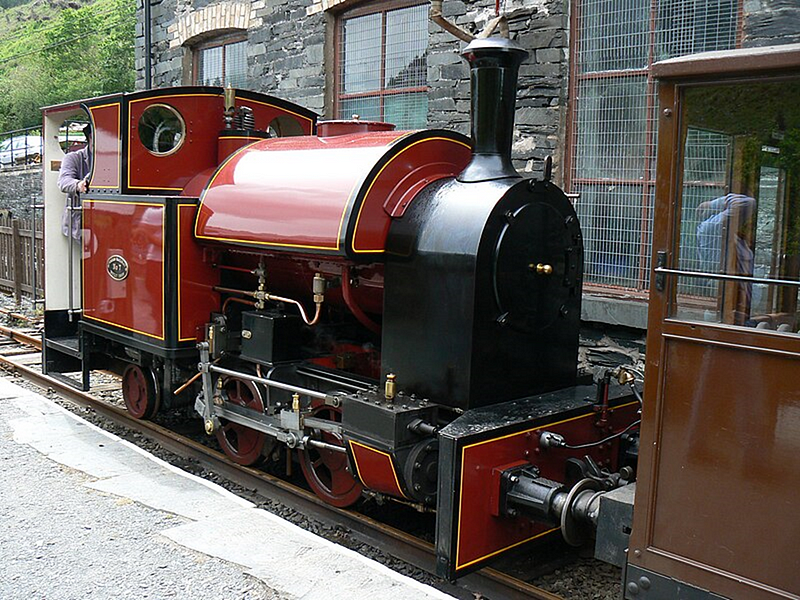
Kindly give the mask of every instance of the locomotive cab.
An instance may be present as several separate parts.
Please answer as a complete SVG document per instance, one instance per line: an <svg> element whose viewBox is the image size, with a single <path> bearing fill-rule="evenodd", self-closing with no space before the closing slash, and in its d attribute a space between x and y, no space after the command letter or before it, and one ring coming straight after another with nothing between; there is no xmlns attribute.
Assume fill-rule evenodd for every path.
<svg viewBox="0 0 800 600"><path fill-rule="evenodd" d="M126 389L138 399L140 415L152 414L162 400L167 407L181 400L173 394L196 358L195 346L220 296L211 289L219 279L191 238L200 190L220 161L245 144L283 132L308 135L314 131L317 116L304 108L262 94L213 88L178 88L108 96L43 109L45 148L45 290L44 371L49 374L81 373L77 386L87 389L91 369L113 367L125 371ZM58 188L58 174L63 154L58 140L63 121L80 117L91 124L93 133L88 192L81 195L72 211L81 213L81 239L71 240L61 234L61 221L65 211L65 197Z"/></svg>

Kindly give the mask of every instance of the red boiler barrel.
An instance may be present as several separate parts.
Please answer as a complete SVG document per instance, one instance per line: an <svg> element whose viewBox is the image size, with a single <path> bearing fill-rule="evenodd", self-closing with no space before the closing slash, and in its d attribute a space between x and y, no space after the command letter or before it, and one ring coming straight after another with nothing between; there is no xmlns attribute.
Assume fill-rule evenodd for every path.
<svg viewBox="0 0 800 600"><path fill-rule="evenodd" d="M378 131L327 137L307 136L269 139L256 142L233 154L219 167L202 194L195 229L196 239L209 243L231 245L271 254L296 254L339 262L380 262L391 220L401 216L420 190L435 180L457 175L470 159L469 139L453 132L432 130L413 132Z"/></svg>

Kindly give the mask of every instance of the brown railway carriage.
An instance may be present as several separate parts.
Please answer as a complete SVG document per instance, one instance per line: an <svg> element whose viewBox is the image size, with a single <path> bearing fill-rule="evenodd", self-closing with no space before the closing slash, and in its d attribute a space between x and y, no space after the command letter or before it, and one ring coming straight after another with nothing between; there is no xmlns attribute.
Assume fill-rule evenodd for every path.
<svg viewBox="0 0 800 600"><path fill-rule="evenodd" d="M634 518L625 585L625 598L736 598L749 599L800 598L800 316L798 300L800 282L800 45L709 53L665 61L653 67L659 82L659 136L653 252L654 270L649 312L645 395Z"/></svg>

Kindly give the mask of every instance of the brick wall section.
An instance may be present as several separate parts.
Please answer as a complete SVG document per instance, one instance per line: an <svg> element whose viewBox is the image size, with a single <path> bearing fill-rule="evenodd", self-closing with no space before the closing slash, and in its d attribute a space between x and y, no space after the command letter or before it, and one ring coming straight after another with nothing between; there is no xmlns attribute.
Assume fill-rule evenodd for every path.
<svg viewBox="0 0 800 600"><path fill-rule="evenodd" d="M27 217L31 215L31 204L42 204L42 165L25 166L0 169L0 211L10 211L14 217Z"/></svg>

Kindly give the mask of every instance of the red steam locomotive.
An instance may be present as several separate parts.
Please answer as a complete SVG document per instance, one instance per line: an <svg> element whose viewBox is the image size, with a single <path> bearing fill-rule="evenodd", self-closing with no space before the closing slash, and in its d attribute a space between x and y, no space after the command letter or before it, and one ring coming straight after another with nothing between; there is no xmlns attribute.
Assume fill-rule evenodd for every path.
<svg viewBox="0 0 800 600"><path fill-rule="evenodd" d="M303 108L262 94L213 88L177 88L111 96L46 110L45 118L55 124L80 109L89 113L94 131L94 158L90 192L82 197L83 245L62 238L48 239L66 264L48 282L44 361L48 373L82 372L85 385L91 369L116 368L122 373L125 405L137 418L150 418L160 409L191 403L231 460L254 465L281 446L293 451L311 488L331 505L348 506L368 492L439 510L438 536L443 574L456 577L505 550L559 528L541 505L541 522L532 521L518 500L523 486L548 499L562 488L568 462L572 479L593 490L616 485L621 452L619 435L602 441L635 421L639 403L615 391L604 397L598 414L591 382L579 381L576 369L582 274L582 237L572 204L552 182L522 180L510 163L517 72L526 52L505 38L473 42L465 52L473 78L473 141L449 131L400 132L388 124L355 120L317 123L316 116ZM55 283L70 271L83 274L79 290ZM539 441L545 427L552 436L550 449ZM557 448L565 440L588 449ZM60 308L54 289L66 290Z"/></svg>
<svg viewBox="0 0 800 600"><path fill-rule="evenodd" d="M321 122L307 109L263 94L215 88L174 88L115 95L45 109L46 155L58 155L56 131L64 119L87 113L95 131L90 191L82 197L83 241L77 245L59 234L63 198L56 190L57 162L45 160L46 296L44 365L50 375L80 372L86 389L91 369L119 369L127 408L136 418L152 418L160 409L191 406L232 461L250 465L285 451L299 463L310 487L329 504L347 507L369 493L436 510L437 570L453 579L524 543L558 531L571 544L580 545L598 528L597 555L623 567L627 562L641 403L631 368L607 372L596 384L576 371L583 268L583 240L574 209L564 193L548 179L526 181L512 168L511 156L517 71L527 52L506 39L474 40L464 51L472 79L472 140L448 131L398 132L387 124L355 120ZM632 567L627 598L645 597L651 581L667 586L646 561ZM638 519L649 519L655 500L640 494ZM660 368L656 359L647 365L655 376ZM660 277L672 273L662 260ZM677 175L664 167L665 182Z"/></svg>

